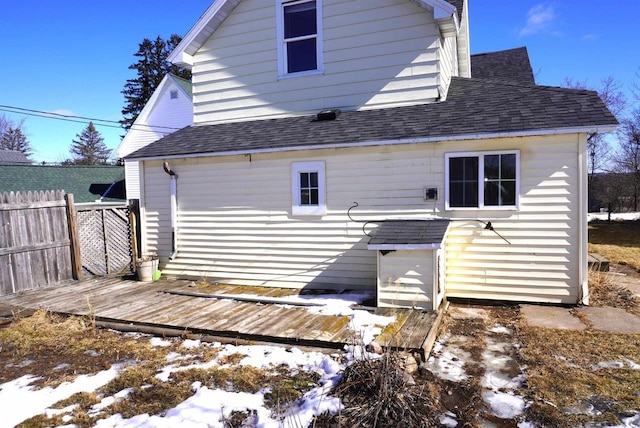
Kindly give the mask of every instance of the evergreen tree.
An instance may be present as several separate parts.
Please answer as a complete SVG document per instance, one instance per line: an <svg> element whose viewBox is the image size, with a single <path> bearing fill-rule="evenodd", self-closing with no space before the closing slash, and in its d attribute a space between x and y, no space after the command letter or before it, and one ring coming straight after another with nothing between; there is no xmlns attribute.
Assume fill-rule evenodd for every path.
<svg viewBox="0 0 640 428"><path fill-rule="evenodd" d="M78 165L95 165L106 164L111 152L104 143L104 139L96 129L91 121L81 133L77 134L71 145L70 152L74 158L64 162Z"/></svg>
<svg viewBox="0 0 640 428"><path fill-rule="evenodd" d="M28 157L32 155L32 149L25 134L23 127L24 119L18 123L14 122L2 115L0 118L0 150L9 150L18 151L25 154Z"/></svg>
<svg viewBox="0 0 640 428"><path fill-rule="evenodd" d="M166 41L159 36L153 41L146 38L139 45L138 51L134 55L140 59L128 68L137 72L137 78L127 80L122 93L125 98L125 106L122 111L123 118L120 122L127 131L137 118L142 109L166 74L170 73L188 80L191 80L191 72L187 70L171 64L165 60L181 40L180 36L174 34Z"/></svg>

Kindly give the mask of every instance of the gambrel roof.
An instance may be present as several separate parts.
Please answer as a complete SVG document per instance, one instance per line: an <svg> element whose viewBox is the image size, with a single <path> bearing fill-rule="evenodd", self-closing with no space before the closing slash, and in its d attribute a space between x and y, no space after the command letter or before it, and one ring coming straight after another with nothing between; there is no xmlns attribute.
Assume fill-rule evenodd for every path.
<svg viewBox="0 0 640 428"><path fill-rule="evenodd" d="M483 79L496 79L523 84L535 84L535 79L529 58L528 52L526 46L512 49L494 52L471 55L471 77Z"/></svg>
<svg viewBox="0 0 640 428"><path fill-rule="evenodd" d="M568 89L547 86L521 85L488 80L455 77L452 81L447 100L442 102L384 109L344 112L335 120L317 121L315 116L304 116L193 126L182 129L130 155L129 159L160 158L238 154L343 147L401 144L420 142L515 136L542 135L583 132L605 132L613 130L618 123L595 91Z"/></svg>

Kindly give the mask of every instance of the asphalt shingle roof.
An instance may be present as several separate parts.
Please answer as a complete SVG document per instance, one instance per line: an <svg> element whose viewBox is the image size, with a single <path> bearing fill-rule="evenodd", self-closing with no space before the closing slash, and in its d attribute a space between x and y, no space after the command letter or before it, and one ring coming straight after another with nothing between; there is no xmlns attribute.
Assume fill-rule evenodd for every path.
<svg viewBox="0 0 640 428"><path fill-rule="evenodd" d="M430 220L387 220L379 224L378 228L371 231L371 237L368 243L370 245L381 245L385 246L394 245L429 245L442 243L445 234L451 220L445 219L432 219Z"/></svg>
<svg viewBox="0 0 640 428"><path fill-rule="evenodd" d="M28 165L33 163L24 153L18 151L10 150L0 150L0 165Z"/></svg>
<svg viewBox="0 0 640 428"><path fill-rule="evenodd" d="M436 138L474 136L501 133L531 133L568 128L586 128L592 131L599 127L617 125L617 121L594 91L508 83L455 77L452 81L446 101L427 104L372 110L343 112L335 121L316 121L314 116L303 116L208 125L197 125L184 128L132 153L128 158L170 157L231 152L249 153L266 150L283 150L293 148L320 148L327 145L369 143L418 138Z"/></svg>
<svg viewBox="0 0 640 428"><path fill-rule="evenodd" d="M67 193L73 193L75 203L96 201L109 190L109 194L102 201L121 201L125 199L124 182L125 177L124 168L119 166L53 166L31 165L2 165L0 169L0 192L27 192L55 190L63 190Z"/></svg>
<svg viewBox="0 0 640 428"><path fill-rule="evenodd" d="M494 52L471 55L471 74L472 78L488 79L495 79L523 84L535 84L535 77L530 62L528 52L526 46L512 49Z"/></svg>

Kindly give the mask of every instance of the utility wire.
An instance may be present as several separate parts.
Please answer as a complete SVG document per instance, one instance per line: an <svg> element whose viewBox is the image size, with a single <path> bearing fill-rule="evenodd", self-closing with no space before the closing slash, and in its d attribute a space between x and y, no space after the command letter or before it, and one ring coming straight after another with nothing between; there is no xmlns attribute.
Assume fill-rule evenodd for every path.
<svg viewBox="0 0 640 428"><path fill-rule="evenodd" d="M52 119L85 124L89 122L105 122L103 123L95 123L96 126L100 126L114 128L123 129L120 122L111 120L101 119L57 113L4 105L0 105L0 111ZM169 131L156 131L153 129L144 129L146 128L160 128L172 131L178 130L179 128L163 126L137 124L133 124L130 128L145 132L157 132L165 134L169 134Z"/></svg>

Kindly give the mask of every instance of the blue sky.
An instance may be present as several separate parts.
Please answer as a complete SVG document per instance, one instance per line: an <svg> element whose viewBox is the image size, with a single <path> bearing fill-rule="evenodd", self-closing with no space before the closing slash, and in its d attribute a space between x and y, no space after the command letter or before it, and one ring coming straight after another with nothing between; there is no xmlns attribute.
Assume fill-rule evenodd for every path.
<svg viewBox="0 0 640 428"><path fill-rule="evenodd" d="M161 0L103 0L81 1L59 0L0 0L0 40L3 50L0 66L0 105L119 121L124 102L121 92L127 79L136 77L127 67L136 61L134 54L143 38L168 37L173 33L184 35L210 4L211 0L187 0L180 2ZM611 76L624 85L629 92L633 82L639 82L640 51L636 20L640 13L640 0L609 0L605 2L582 0L533 1L525 0L470 0L471 53L478 53L527 46L538 84L559 86L567 76L597 87L602 78ZM27 119L24 124L36 161L57 162L69 157L70 143L87 124L0 112L13 120ZM99 126L99 130L109 148L115 149L124 133L122 129Z"/></svg>

